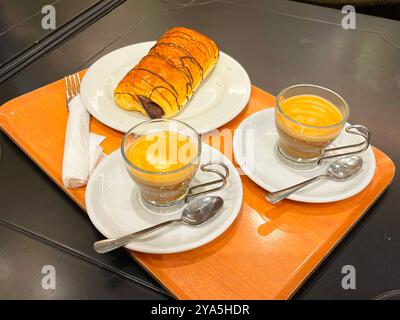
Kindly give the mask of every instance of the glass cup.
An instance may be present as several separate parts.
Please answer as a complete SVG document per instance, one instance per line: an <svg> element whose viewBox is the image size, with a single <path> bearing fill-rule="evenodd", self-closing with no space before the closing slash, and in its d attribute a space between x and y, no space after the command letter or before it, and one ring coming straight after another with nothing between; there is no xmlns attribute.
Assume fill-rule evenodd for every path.
<svg viewBox="0 0 400 320"><path fill-rule="evenodd" d="M176 204L185 198L189 190L189 185L197 171L199 166L199 160L201 152L201 140L200 136L192 127L178 120L164 119L154 119L142 123L133 127L130 131L126 133L122 141L121 150L127 170L130 176L139 188L140 193L142 197L146 202L159 207L167 207ZM151 162L159 169L145 169L132 162L130 154L140 155L138 162L141 158ZM177 165L174 170L161 170L164 164L171 165L182 164L182 166ZM146 139L145 147L141 144L137 144L138 139ZM180 148L177 147L181 141ZM168 140L164 139L168 135Z"/></svg>
<svg viewBox="0 0 400 320"><path fill-rule="evenodd" d="M349 107L345 100L339 95L331 90L320 86L304 84L289 87L280 92L276 99L275 118L276 127L279 137L276 147L276 155L281 162L290 167L297 169L309 169L318 165L318 161L323 155L326 148L339 134L343 128L348 118L349 112ZM340 111L341 115L341 120L333 125L321 126L306 125L295 120L282 110L282 105L284 101L290 98L303 95L312 96L316 96L328 101Z"/></svg>

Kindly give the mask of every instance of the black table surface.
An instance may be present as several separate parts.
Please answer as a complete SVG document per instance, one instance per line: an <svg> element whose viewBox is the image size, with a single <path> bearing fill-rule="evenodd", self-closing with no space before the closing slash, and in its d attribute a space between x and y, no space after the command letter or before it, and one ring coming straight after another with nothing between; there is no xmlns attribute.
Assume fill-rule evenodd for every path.
<svg viewBox="0 0 400 320"><path fill-rule="evenodd" d="M252 83L273 94L290 85L300 83L314 83L331 88L346 98L351 108L350 122L364 124L372 130L372 143L390 156L397 166L400 156L400 141L398 137L400 120L400 22L357 14L357 30L344 30L340 23L343 15L337 10L285 1L238 1L234 0L208 1L138 1L128 0L108 14L52 51L39 58L0 86L0 104L88 66L101 56L120 47L142 41L155 40L168 28L179 25L194 28L214 38L221 50L236 58L249 73ZM122 250L103 255L94 252L91 245L101 237L84 213L4 134L0 133L1 158L0 165L0 298L41 298L94 299L98 298L125 299L171 299L167 292ZM384 292L400 288L400 254L399 183L396 176L392 185L357 225L317 269L295 295L295 299L370 299ZM0 63L45 34L40 29L36 6L20 16L13 12L1 11L1 16L8 15L7 23L3 18L0 33ZM57 286L55 290L44 290L41 285L43 275L40 271L44 265L53 265L56 270ZM341 288L342 268L346 265L353 265L356 270L356 290L345 290ZM81 7L71 9L71 0L60 0L55 4L64 8L62 16L66 21L95 1L81 1ZM38 28L31 36L21 37L22 32ZM12 2L1 0L0 8Z"/></svg>

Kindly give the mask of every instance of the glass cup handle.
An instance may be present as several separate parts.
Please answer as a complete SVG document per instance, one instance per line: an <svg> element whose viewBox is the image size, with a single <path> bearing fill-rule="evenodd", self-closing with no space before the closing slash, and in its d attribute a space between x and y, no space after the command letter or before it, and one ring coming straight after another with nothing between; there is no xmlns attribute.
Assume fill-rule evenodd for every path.
<svg viewBox="0 0 400 320"><path fill-rule="evenodd" d="M346 128L345 131L350 134L358 135L363 137L364 141L355 144L344 146L334 148L326 149L318 160L318 164L323 160L333 158L356 154L363 152L369 148L370 142L370 132L367 127L360 125L351 125ZM354 149L357 148L359 149L337 154L329 155L329 153L341 150Z"/></svg>
<svg viewBox="0 0 400 320"><path fill-rule="evenodd" d="M213 161L207 163L200 166L201 171L206 172L211 172L216 174L221 178L216 180L215 180L198 185L194 186L190 188L186 197L185 200L186 203L192 198L207 194L213 192L223 189L226 185L230 174L229 169L224 163L217 161ZM206 187L212 185L216 184L220 184L219 186L206 190L195 193L193 191L200 188ZM224 169L224 173L216 169L210 168L210 166L215 165L221 166Z"/></svg>

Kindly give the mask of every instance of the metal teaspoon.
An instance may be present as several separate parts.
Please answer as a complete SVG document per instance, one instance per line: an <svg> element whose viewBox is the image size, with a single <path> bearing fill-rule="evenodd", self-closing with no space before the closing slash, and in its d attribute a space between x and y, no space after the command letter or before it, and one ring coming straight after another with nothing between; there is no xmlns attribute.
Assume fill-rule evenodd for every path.
<svg viewBox="0 0 400 320"><path fill-rule="evenodd" d="M349 179L361 169L363 164L363 159L358 156L350 156L341 158L332 163L328 168L326 174L317 176L313 178L303 182L287 188L274 192L270 193L266 196L266 200L272 204L274 204L286 198L293 193L306 186L318 180L327 178L336 181L343 181Z"/></svg>
<svg viewBox="0 0 400 320"><path fill-rule="evenodd" d="M94 248L97 253L105 253L123 246L130 242L131 240L162 227L173 223L182 222L191 225L199 225L211 219L222 207L224 202L222 198L217 196L207 196L190 202L186 208L184 209L180 218L166 221L131 234L125 236L98 241L94 243Z"/></svg>

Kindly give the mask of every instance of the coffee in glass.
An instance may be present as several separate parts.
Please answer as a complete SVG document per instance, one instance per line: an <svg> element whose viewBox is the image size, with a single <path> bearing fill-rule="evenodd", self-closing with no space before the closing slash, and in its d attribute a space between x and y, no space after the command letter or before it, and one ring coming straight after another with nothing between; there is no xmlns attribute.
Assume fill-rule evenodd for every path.
<svg viewBox="0 0 400 320"><path fill-rule="evenodd" d="M347 120L349 113L349 108L344 99L334 92L328 89L319 86L311 85L296 85L283 90L277 97L275 113L275 121L279 139L276 148L276 152L278 159L288 166L298 169L308 169L316 166L325 149L339 134L343 128Z"/></svg>

